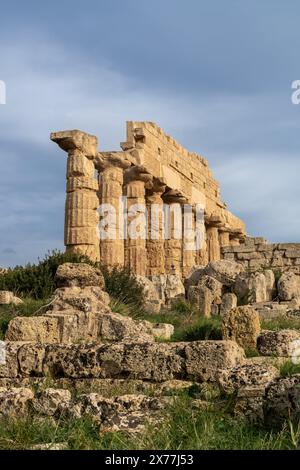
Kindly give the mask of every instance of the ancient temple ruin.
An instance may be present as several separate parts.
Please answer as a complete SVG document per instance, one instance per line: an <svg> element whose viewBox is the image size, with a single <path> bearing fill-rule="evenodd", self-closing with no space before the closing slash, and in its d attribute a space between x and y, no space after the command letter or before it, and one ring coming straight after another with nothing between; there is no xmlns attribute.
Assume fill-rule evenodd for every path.
<svg viewBox="0 0 300 470"><path fill-rule="evenodd" d="M227 210L226 205L220 198L220 188L218 183L213 177L207 161L201 156L184 148L154 123L128 121L126 142L120 143L122 151L99 152L97 137L78 130L55 132L51 134L51 139L68 153L67 174L67 191L65 217L65 243L67 251L84 254L96 261L100 261L108 266L118 265L127 266L137 275L150 277L174 275L185 278L194 265L203 265L220 259L222 246L238 245L245 239L245 227L244 222ZM173 236L172 228L168 239L145 237L133 239L120 237L118 229L116 238L99 239L96 229L99 221L98 207L102 204L110 204L115 208L117 215L115 229L122 223L119 202L121 197L126 195L129 213L132 205L143 204L151 210L151 205L183 205L188 204L192 207L202 203L204 211L205 238L200 250L186 250L184 235L181 240ZM152 230L148 220L146 232Z"/></svg>

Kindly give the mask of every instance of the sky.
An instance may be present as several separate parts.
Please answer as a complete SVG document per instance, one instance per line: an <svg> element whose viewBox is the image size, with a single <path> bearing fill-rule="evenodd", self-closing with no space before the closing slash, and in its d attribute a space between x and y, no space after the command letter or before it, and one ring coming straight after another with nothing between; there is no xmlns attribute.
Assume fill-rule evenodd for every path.
<svg viewBox="0 0 300 470"><path fill-rule="evenodd" d="M0 5L0 79L6 83L6 104L0 107L0 266L12 266L36 261L51 249L63 249L66 154L48 139L50 132L67 129L80 129L99 136L99 150L118 150L120 142L125 140L125 120L154 121L190 151L194 151L207 158L214 175L221 185L221 194L229 209L244 220L250 235L263 236L271 242L300 242L300 157L300 106L291 103L292 82L300 78L300 1L254 0L247 2L239 0L153 0L149 1L119 0L53 0L49 2L11 0Z"/></svg>

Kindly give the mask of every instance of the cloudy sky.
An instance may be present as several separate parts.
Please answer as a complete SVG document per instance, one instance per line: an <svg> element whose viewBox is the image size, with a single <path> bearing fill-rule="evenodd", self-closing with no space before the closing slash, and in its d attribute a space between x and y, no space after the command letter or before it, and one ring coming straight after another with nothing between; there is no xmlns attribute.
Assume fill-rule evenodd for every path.
<svg viewBox="0 0 300 470"><path fill-rule="evenodd" d="M245 220L249 234L263 236L272 241L300 241L300 183L300 107L291 103L291 82L300 78L300 4L297 0L286 2L279 0L253 0L246 2L239 0L154 0L149 1L125 0L54 0L50 2L9 0L0 6L0 77L7 85L7 104L0 107L0 266L8 266L36 260L50 249L63 248L63 221L66 155L48 140L51 131L78 128L99 136L101 150L119 149L119 141L125 140L125 120L153 120L186 147L205 156L221 184L222 196L231 210Z"/></svg>

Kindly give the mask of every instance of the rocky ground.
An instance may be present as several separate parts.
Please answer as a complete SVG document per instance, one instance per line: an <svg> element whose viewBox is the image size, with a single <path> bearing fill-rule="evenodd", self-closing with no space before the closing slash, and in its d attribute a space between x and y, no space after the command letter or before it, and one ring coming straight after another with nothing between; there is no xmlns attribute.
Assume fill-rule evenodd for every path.
<svg viewBox="0 0 300 470"><path fill-rule="evenodd" d="M0 366L0 413L1 419L0 448L32 448L36 446L60 446L64 448L185 448L296 448L300 446L299 411L300 407L300 303L297 292L300 276L286 272L277 279L270 268L253 273L234 261L224 260L194 269L185 283L186 298L173 299L173 309L159 314L142 312L134 318L111 310L113 303L106 292L101 271L86 264L62 264L56 274L57 289L53 297L37 315L14 315L5 327L5 359ZM0 309L4 316L12 304L15 313L26 309L13 295L2 293L2 298L11 300ZM151 292L146 304L158 303Z"/></svg>

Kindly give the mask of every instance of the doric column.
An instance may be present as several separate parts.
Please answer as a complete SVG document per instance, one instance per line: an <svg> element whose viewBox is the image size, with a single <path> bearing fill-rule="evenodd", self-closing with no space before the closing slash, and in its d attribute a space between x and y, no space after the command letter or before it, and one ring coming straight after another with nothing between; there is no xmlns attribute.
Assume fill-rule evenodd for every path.
<svg viewBox="0 0 300 470"><path fill-rule="evenodd" d="M219 227L219 241L220 247L230 246L230 241L229 237L230 233L230 229L229 229L225 227L221 227L220 229Z"/></svg>
<svg viewBox="0 0 300 470"><path fill-rule="evenodd" d="M165 261L164 238L164 213L162 195L164 193L166 185L158 179L154 178L152 188L146 191L146 198L148 222L148 236L146 241L147 261L147 265L146 276L158 276L165 273Z"/></svg>
<svg viewBox="0 0 300 470"><path fill-rule="evenodd" d="M187 199L177 190L169 190L163 197L164 202L169 205L169 213L165 215L168 217L169 232L166 236L164 245L165 251L165 268L166 274L172 274L182 276L182 205L187 203Z"/></svg>
<svg viewBox="0 0 300 470"><path fill-rule="evenodd" d="M195 232L196 224L195 215L196 217L195 210L192 205L188 204L189 205L183 205L183 232L182 255L182 275L184 278L187 277L196 263L196 253L194 245L196 241L195 238Z"/></svg>
<svg viewBox="0 0 300 470"><path fill-rule="evenodd" d="M147 266L147 256L146 245L147 231L146 208L146 204L145 197L146 187L151 187L152 177L143 166L134 166L125 171L124 178L127 200L127 237L125 241L125 263L133 273L137 275L146 276Z"/></svg>
<svg viewBox="0 0 300 470"><path fill-rule="evenodd" d="M124 237L122 224L124 224L122 203L123 189L123 171L131 166L130 162L123 157L121 153L99 153L96 162L96 166L99 171L99 176L100 212L100 255L101 263L110 268L117 265L124 266Z"/></svg>
<svg viewBox="0 0 300 470"><path fill-rule="evenodd" d="M97 211L99 204L99 200L97 194L98 188L98 184L95 178L95 169L93 161L97 154L97 139L95 136L76 130L51 133L50 139L55 142L68 153L67 172L67 191L65 211L65 240L66 250L69 252L84 254L94 261L99 261L100 257L99 248L99 242L97 234L98 215Z"/></svg>
<svg viewBox="0 0 300 470"><path fill-rule="evenodd" d="M223 222L220 216L212 214L206 217L206 229L207 247L209 262L221 260L221 255L219 235L219 229L223 226Z"/></svg>

